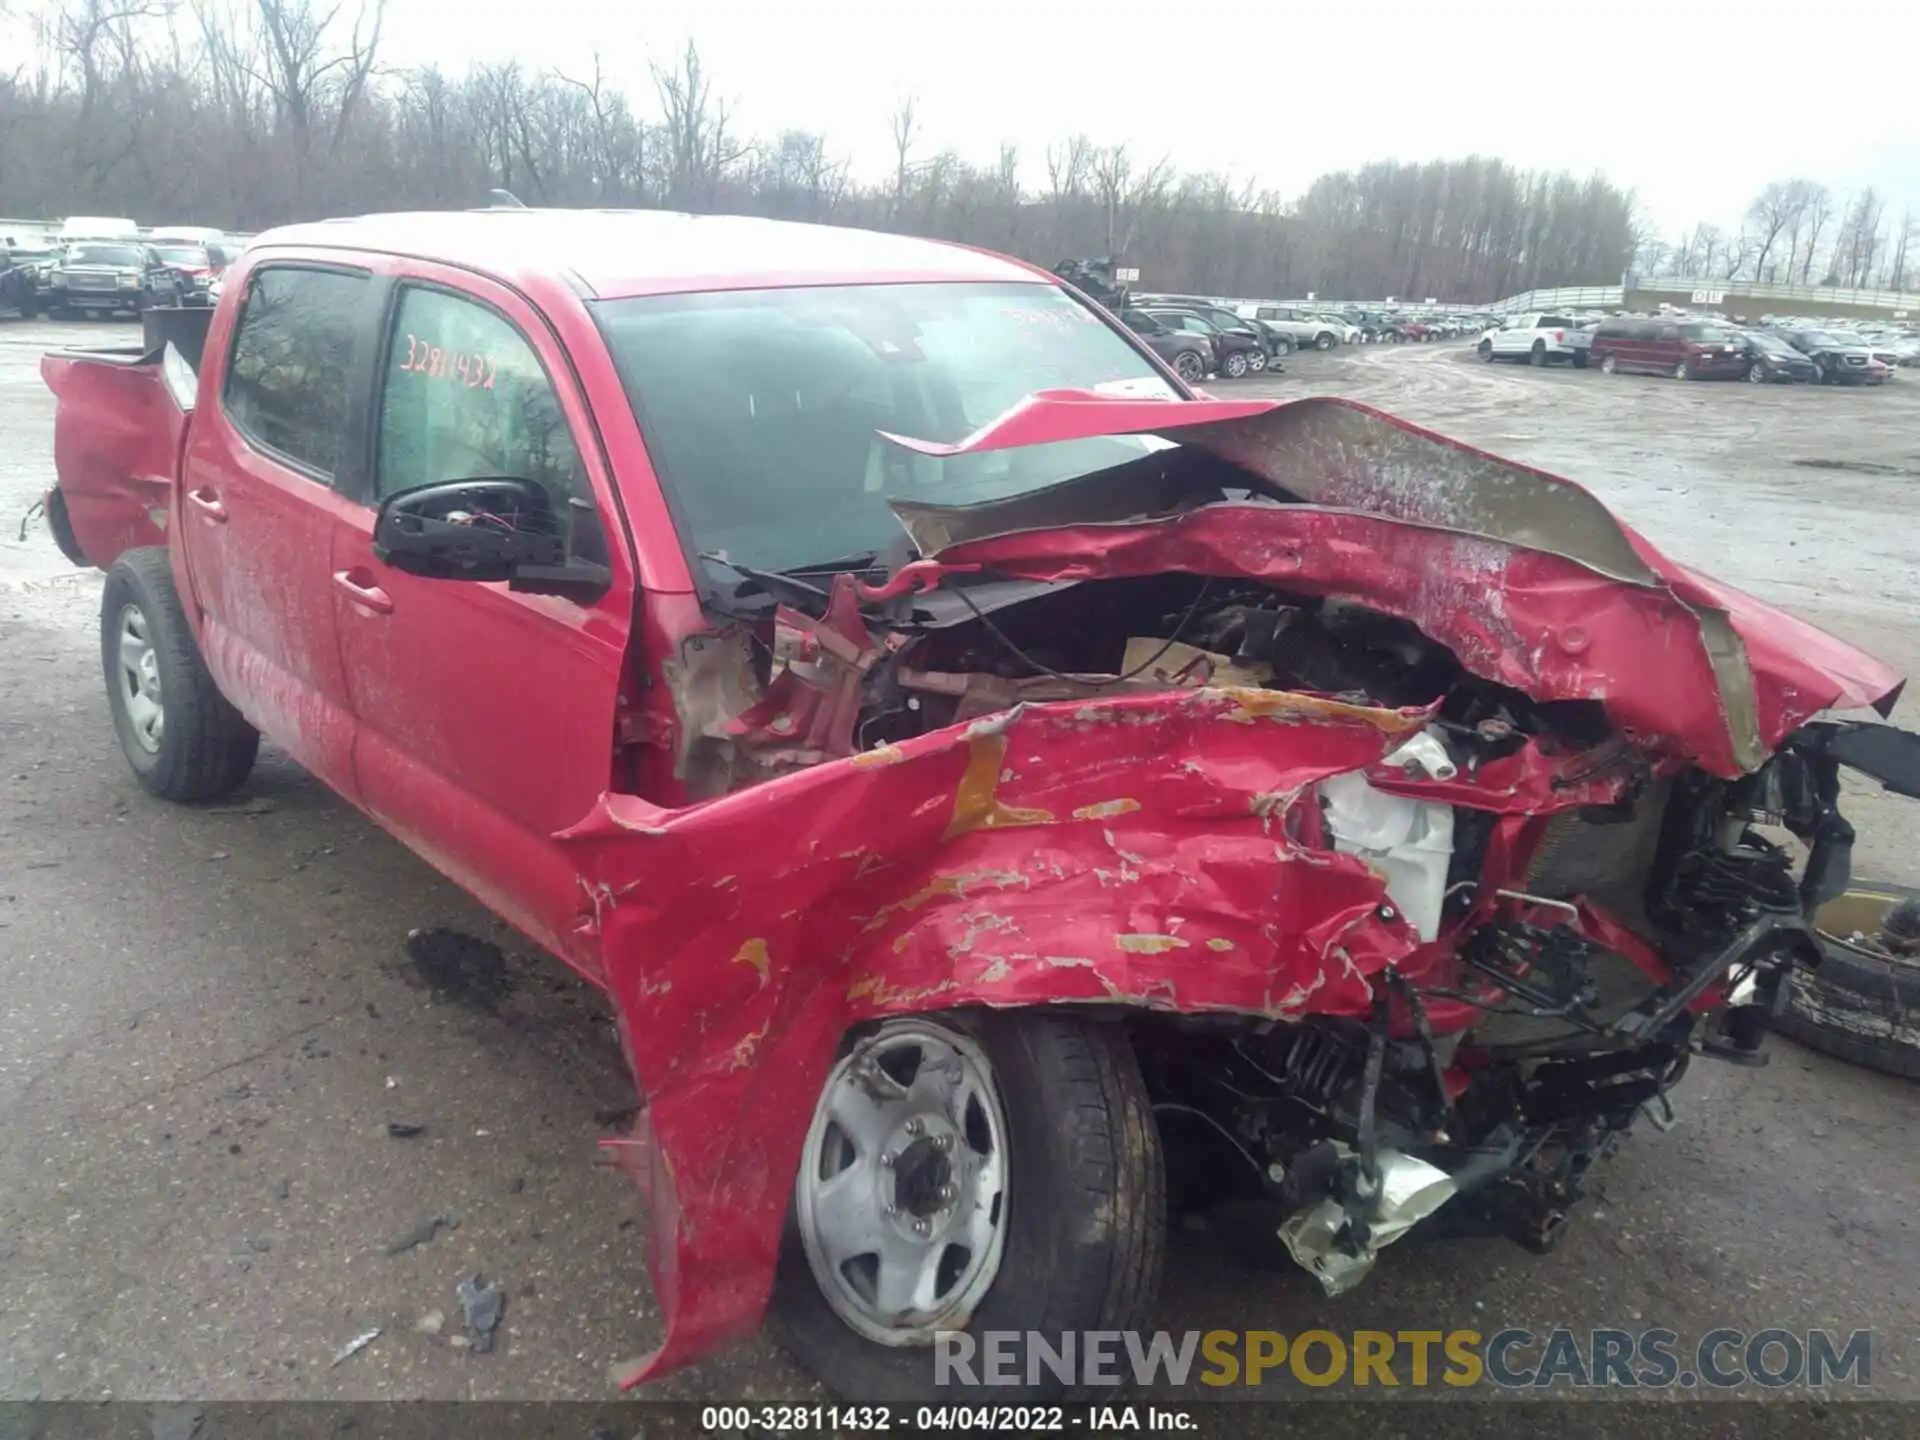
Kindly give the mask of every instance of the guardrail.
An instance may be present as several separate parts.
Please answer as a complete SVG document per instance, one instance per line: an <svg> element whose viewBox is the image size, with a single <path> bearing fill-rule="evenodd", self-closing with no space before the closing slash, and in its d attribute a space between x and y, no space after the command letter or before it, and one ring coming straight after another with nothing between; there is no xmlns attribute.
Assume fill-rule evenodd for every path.
<svg viewBox="0 0 1920 1440"><path fill-rule="evenodd" d="M1676 296L1702 308L1719 308L1732 300L1781 303L1812 307L1885 309L1890 312L1911 311L1920 315L1920 293L1874 289L1816 286L1750 281L1711 281L1675 276L1628 275L1625 285L1551 288L1531 291L1499 301L1490 308L1504 314L1570 309L1604 309L1625 307L1628 295Z"/></svg>

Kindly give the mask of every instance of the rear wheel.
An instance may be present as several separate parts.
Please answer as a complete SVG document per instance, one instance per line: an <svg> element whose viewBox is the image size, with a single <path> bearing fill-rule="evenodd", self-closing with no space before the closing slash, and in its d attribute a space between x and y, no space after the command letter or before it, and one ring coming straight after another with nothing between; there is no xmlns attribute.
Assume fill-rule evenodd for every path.
<svg viewBox="0 0 1920 1440"><path fill-rule="evenodd" d="M802 1364L847 1400L870 1402L936 1400L934 1337L939 1330L1058 1332L1132 1327L1142 1320L1156 1290L1164 1240L1165 1202L1159 1134L1129 1041L1118 1026L1037 1010L913 1016L886 1021L853 1043L828 1076L805 1142L769 1316L775 1333ZM1050 1373L1037 1385L1012 1387L1001 1399L1057 1397L1062 1387Z"/></svg>
<svg viewBox="0 0 1920 1440"><path fill-rule="evenodd" d="M1548 362L1546 348L1543 341L1535 341L1531 351L1531 364L1536 367L1544 367Z"/></svg>
<svg viewBox="0 0 1920 1440"><path fill-rule="evenodd" d="M1291 354L1294 347L1291 336L1279 335L1274 338L1274 352L1276 357L1283 357Z"/></svg>
<svg viewBox="0 0 1920 1440"><path fill-rule="evenodd" d="M1608 375L1613 375L1617 373L1618 369L1617 361L1615 356L1609 354L1603 357L1599 367L1602 373Z"/></svg>
<svg viewBox="0 0 1920 1440"><path fill-rule="evenodd" d="M254 764L260 735L217 690L202 658L175 589L167 550L156 547L127 551L109 572L102 594L101 630L102 658L112 715L122 750L142 787L158 797L178 802L202 801L226 795L243 783Z"/></svg>
<svg viewBox="0 0 1920 1440"><path fill-rule="evenodd" d="M1267 357L1264 350L1248 353L1247 360L1247 368L1254 373L1264 372L1267 364Z"/></svg>
<svg viewBox="0 0 1920 1440"><path fill-rule="evenodd" d="M1336 337L1330 332L1320 332L1316 339L1316 347L1323 352L1333 349L1338 342Z"/></svg>
<svg viewBox="0 0 1920 1440"><path fill-rule="evenodd" d="M1764 365L1758 361L1754 361L1749 366L1745 377L1749 383L1758 384L1766 383L1767 375Z"/></svg>
<svg viewBox="0 0 1920 1440"><path fill-rule="evenodd" d="M1206 366L1197 353L1192 351L1182 351L1175 358L1174 367L1182 379L1191 383L1196 383L1205 378Z"/></svg>
<svg viewBox="0 0 1920 1440"><path fill-rule="evenodd" d="M1477 347L1477 352L1483 362L1491 363L1494 357L1492 344L1491 340L1482 340Z"/></svg>

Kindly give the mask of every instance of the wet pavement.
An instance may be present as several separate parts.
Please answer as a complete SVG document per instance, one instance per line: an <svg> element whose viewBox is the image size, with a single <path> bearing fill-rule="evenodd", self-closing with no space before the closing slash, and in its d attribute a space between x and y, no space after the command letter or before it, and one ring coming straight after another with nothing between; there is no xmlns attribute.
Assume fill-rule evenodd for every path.
<svg viewBox="0 0 1920 1440"><path fill-rule="evenodd" d="M42 348L131 337L129 327L0 323L0 1398L605 1398L608 1370L658 1341L639 1201L625 1177L595 1165L596 1140L626 1123L634 1098L599 996L270 751L244 792L228 805L188 811L146 799L118 756L98 677L97 577L68 568L26 508L51 479L51 402L36 374ZM1716 1326L1873 1329L1873 1393L1920 1400L1920 1164L1913 1147L1920 1091L1774 1040L1771 1069L1697 1065L1680 1092L1681 1127L1635 1135L1558 1251L1541 1259L1492 1240L1411 1245L1388 1254L1366 1287L1328 1302L1299 1273L1240 1270L1203 1234L1177 1235L1158 1324L1170 1329L1669 1327L1690 1338ZM1591 486L1664 548L1905 666L1920 665L1920 372L1877 392L1699 384L1478 365L1461 345L1295 356L1284 378L1215 385L1218 394L1347 394ZM766 1340L665 1381L661 1394L715 1400L821 1394ZM1859 872L1920 884L1919 813L1881 795L1853 795ZM492 1353L466 1350L457 1286L478 1272L506 1294ZM380 1335L334 1366L343 1347L376 1327Z"/></svg>

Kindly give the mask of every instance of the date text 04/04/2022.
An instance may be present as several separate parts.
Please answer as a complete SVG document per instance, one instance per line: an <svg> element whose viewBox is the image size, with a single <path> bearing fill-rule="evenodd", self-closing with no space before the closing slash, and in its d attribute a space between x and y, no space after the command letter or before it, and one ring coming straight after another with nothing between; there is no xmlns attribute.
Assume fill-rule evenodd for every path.
<svg viewBox="0 0 1920 1440"><path fill-rule="evenodd" d="M917 1406L817 1405L714 1405L701 1408L701 1430L711 1433L755 1431L779 1434L820 1433L1056 1433L1116 1431L1193 1432L1198 1423L1189 1412L1176 1408L1127 1404L1073 1406L957 1405Z"/></svg>

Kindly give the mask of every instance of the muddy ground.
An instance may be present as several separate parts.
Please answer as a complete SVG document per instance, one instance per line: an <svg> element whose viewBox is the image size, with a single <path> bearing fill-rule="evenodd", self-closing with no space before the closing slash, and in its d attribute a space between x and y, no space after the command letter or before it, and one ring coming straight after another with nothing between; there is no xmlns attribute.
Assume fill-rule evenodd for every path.
<svg viewBox="0 0 1920 1440"><path fill-rule="evenodd" d="M36 371L46 346L128 335L123 327L0 323L0 1398L606 1397L608 1368L657 1341L639 1200L623 1177L594 1165L596 1139L624 1122L633 1097L599 998L295 769L270 755L234 804L191 812L145 799L120 759L100 691L95 576L70 570L25 510L52 479L50 402ZM1236 1270L1202 1235L1176 1235L1159 1323L1169 1328L1669 1327L1691 1337L1715 1326L1874 1329L1873 1393L1920 1399L1920 1233L1914 1224L1920 1091L1776 1041L1765 1071L1698 1064L1682 1089L1679 1129L1637 1134L1557 1253L1538 1259L1497 1241L1412 1245L1389 1254L1365 1289L1325 1301L1300 1274ZM1457 344L1295 356L1284 378L1215 386L1220 393L1344 393L1589 485L1668 550L1917 670L1920 666L1920 371L1879 392L1764 388L1480 366ZM660 1393L717 1400L817 1394L767 1341L667 1380ZM1920 813L1878 795L1854 797L1860 872L1920 884ZM401 950L409 931L438 925L499 941L506 968L422 975ZM457 1281L480 1271L509 1294L500 1349L482 1357L458 1348ZM378 1326L380 1338L336 1367L328 1362L353 1337Z"/></svg>

